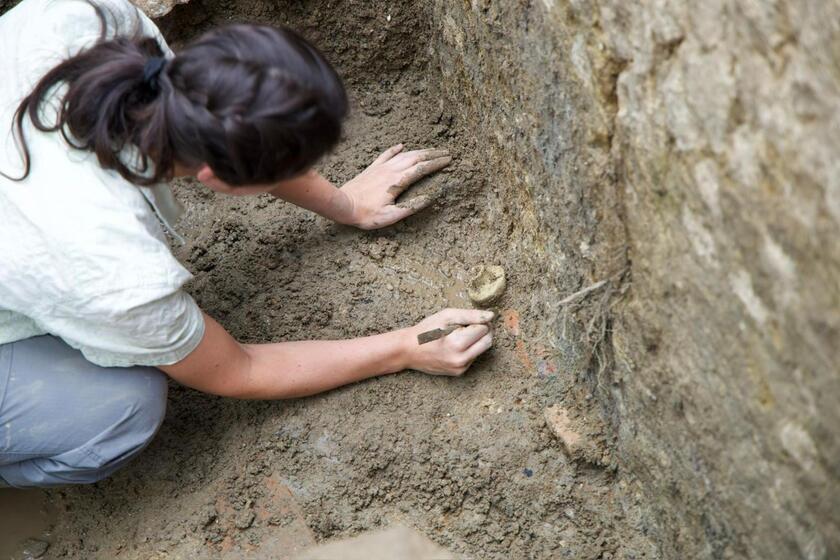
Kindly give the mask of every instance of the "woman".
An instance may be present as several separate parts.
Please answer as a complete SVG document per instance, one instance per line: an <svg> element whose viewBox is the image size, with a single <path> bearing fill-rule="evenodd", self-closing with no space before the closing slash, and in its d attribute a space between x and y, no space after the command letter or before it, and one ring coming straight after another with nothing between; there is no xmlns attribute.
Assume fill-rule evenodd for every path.
<svg viewBox="0 0 840 560"><path fill-rule="evenodd" d="M144 448L159 428L165 410L167 375L192 388L222 396L268 399L306 396L370 377L410 368L434 374L459 375L492 344L489 311L447 309L410 328L358 339L246 345L237 342L181 289L191 275L172 257L163 234L177 218L178 206L163 180L192 175L210 189L234 195L269 193L341 223L368 229L393 224L421 208L394 205L395 197L414 181L446 166L451 160L443 150L404 151L401 145L390 148L357 177L339 189L311 169L314 163L337 143L347 108L345 90L333 69L313 47L290 30L240 24L211 31L173 55L152 22L123 0L111 0L106 7L73 0L26 0L0 19L0 130L9 130L0 157L0 455L0 483L20 487L93 482L111 474ZM439 340L419 346L418 333L450 325L464 326Z"/></svg>

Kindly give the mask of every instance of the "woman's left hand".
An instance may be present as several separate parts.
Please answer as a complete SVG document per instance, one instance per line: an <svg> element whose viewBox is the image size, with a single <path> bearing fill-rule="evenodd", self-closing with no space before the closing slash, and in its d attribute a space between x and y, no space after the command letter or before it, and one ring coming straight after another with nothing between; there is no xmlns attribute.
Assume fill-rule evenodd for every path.
<svg viewBox="0 0 840 560"><path fill-rule="evenodd" d="M425 196L418 196L406 204L395 204L396 198L415 182L446 167L452 160L447 150L431 149L403 152L403 144L391 147L381 154L370 166L340 189L347 198L349 206L349 218L345 223L364 229L376 229L393 224L413 214L429 205L432 199Z"/></svg>

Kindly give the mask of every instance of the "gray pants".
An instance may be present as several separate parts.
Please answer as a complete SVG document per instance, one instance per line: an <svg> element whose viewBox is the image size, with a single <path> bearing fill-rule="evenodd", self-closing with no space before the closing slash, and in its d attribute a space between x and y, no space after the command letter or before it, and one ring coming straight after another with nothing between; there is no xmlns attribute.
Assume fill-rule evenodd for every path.
<svg viewBox="0 0 840 560"><path fill-rule="evenodd" d="M0 346L0 483L16 487L41 487L95 482L109 476L135 456L151 441L163 420L166 407L167 384L165 375L151 367L103 368L86 361L80 353L53 336L40 336Z"/></svg>

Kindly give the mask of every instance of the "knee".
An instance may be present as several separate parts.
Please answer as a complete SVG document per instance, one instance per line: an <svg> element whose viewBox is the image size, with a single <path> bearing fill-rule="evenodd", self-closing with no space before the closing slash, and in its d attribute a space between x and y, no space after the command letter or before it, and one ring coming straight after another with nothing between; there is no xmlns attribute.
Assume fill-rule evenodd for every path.
<svg viewBox="0 0 840 560"><path fill-rule="evenodd" d="M105 425L100 426L101 432L86 446L90 452L77 467L87 471L86 478L90 481L95 481L105 478L124 465L145 449L155 436L165 417L168 387L165 374L151 368L145 368L131 372L131 387L124 387L120 395L115 397L114 405L111 411L111 420Z"/></svg>
<svg viewBox="0 0 840 560"><path fill-rule="evenodd" d="M108 391L101 392L97 402L92 401L86 417L78 419L77 431L86 434L80 445L55 455L39 457L8 465L0 465L0 477L13 486L48 486L93 483L108 477L124 466L147 446L155 436L165 417L167 394L167 380L165 375L152 368L138 368L131 371L117 371L112 374L128 376L113 382Z"/></svg>
<svg viewBox="0 0 840 560"><path fill-rule="evenodd" d="M79 465L84 470L87 481L94 482L107 477L127 463L145 449L154 438L163 422L166 410L168 386L166 376L157 370L145 367L142 373L138 373L131 391L121 397L118 409L117 420L103 431L97 441L90 446L92 456L97 458L93 464Z"/></svg>
<svg viewBox="0 0 840 560"><path fill-rule="evenodd" d="M149 368L141 377L135 391L128 395L125 408L125 424L124 429L119 431L126 439L124 452L135 454L145 448L154 437L163 422L166 413L168 387L166 376L159 371Z"/></svg>

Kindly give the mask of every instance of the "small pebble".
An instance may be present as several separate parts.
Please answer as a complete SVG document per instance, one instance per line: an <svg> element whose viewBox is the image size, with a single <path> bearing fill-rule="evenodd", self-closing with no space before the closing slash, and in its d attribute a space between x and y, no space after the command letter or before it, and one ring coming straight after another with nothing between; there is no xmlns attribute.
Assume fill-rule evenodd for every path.
<svg viewBox="0 0 840 560"><path fill-rule="evenodd" d="M254 512L250 510L247 510L240 513L236 518L234 524L238 529L243 530L250 528L254 522L255 516Z"/></svg>
<svg viewBox="0 0 840 560"><path fill-rule="evenodd" d="M38 539L28 539L23 543L22 550L22 558L27 560L30 559L35 559L43 557L49 547L49 543Z"/></svg>

